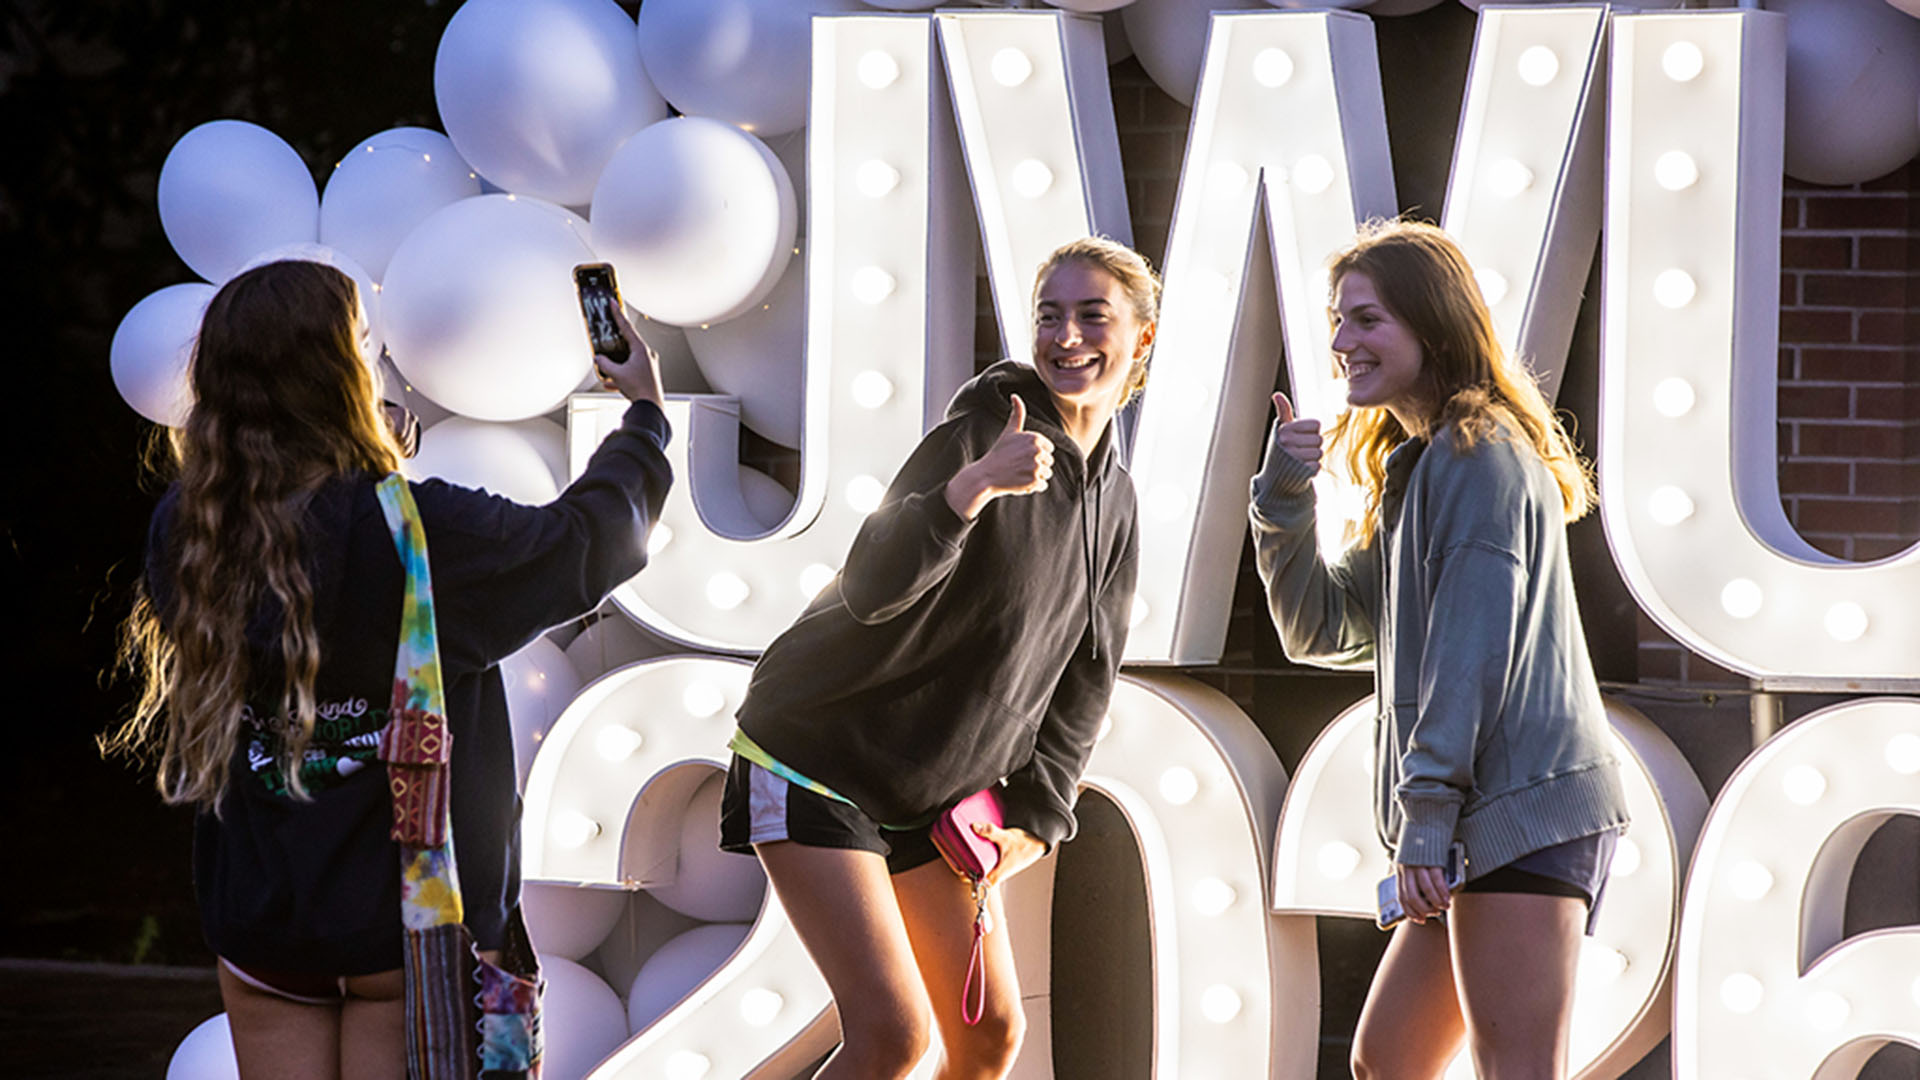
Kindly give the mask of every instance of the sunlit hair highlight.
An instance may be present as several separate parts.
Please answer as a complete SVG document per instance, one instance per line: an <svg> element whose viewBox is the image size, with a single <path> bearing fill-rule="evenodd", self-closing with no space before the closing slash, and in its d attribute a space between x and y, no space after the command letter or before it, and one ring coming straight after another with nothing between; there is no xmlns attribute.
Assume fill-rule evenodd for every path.
<svg viewBox="0 0 1920 1080"><path fill-rule="evenodd" d="M282 768L295 797L307 797L297 768L311 740L316 715L315 684L321 660L302 540L303 515L314 490L330 477L357 472L384 474L398 466L398 450L380 406L372 369L360 351L360 307L353 281L336 269L312 262L284 261L259 266L232 279L215 294L204 317L189 372L195 400L184 426L170 433L178 493L159 572L172 586L167 610L160 611L142 587L121 630L121 663L135 673L141 691L130 719L102 743L104 750L157 759L156 784L166 802L218 810L248 702L274 710L281 726ZM278 655L250 655L246 629L258 615L278 611ZM277 692L260 685L279 667Z"/></svg>
<svg viewBox="0 0 1920 1080"><path fill-rule="evenodd" d="M1367 407L1347 409L1330 427L1329 445L1367 495L1357 537L1364 545L1377 533L1386 462L1392 450L1409 437L1429 438L1440 429L1452 428L1454 444L1464 453L1507 428L1537 453L1556 478L1568 522L1582 517L1597 500L1590 463L1582 459L1529 371L1505 354L1470 265L1454 240L1432 224L1405 220L1368 222L1352 245L1337 254L1329 265L1329 280L1335 287L1347 273L1362 273L1370 280L1381 304L1413 334L1422 349L1422 399L1438 404L1415 431L1406 431L1388 408Z"/></svg>
<svg viewBox="0 0 1920 1080"><path fill-rule="evenodd" d="M1031 309L1037 321L1040 290L1051 273L1063 264L1075 262L1101 269L1113 276L1121 285L1136 321L1143 325L1157 323L1161 281L1145 258L1131 248L1105 237L1089 236L1068 242L1056 249L1043 260L1036 274ZM1130 374L1122 403L1130 402L1145 386L1148 378L1151 358L1150 350L1148 356L1137 364Z"/></svg>

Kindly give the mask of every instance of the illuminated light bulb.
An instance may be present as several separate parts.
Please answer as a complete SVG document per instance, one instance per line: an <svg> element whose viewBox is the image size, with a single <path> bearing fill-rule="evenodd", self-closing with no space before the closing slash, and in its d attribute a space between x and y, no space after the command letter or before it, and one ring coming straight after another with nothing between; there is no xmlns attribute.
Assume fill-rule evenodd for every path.
<svg viewBox="0 0 1920 1080"><path fill-rule="evenodd" d="M855 187L864 195L870 198L880 198L892 192L901 180L901 173L889 163L876 159L863 162L855 171Z"/></svg>
<svg viewBox="0 0 1920 1080"><path fill-rule="evenodd" d="M1610 876L1623 877L1631 877L1642 866L1643 856L1640 846L1630 838L1622 837L1617 842L1609 870Z"/></svg>
<svg viewBox="0 0 1920 1080"><path fill-rule="evenodd" d="M1210 183L1215 197L1229 197L1243 191L1250 179L1250 175L1244 167L1232 162L1220 162L1213 167L1210 174Z"/></svg>
<svg viewBox="0 0 1920 1080"><path fill-rule="evenodd" d="M1704 68L1704 56L1698 45L1683 41L1669 46L1662 55L1661 66L1664 73L1675 82L1688 82L1699 76Z"/></svg>
<svg viewBox="0 0 1920 1080"><path fill-rule="evenodd" d="M1054 173L1047 165L1036 159L1029 158L1018 163L1011 172L1011 184L1017 193L1027 198L1037 198L1050 189L1054 180Z"/></svg>
<svg viewBox="0 0 1920 1080"><path fill-rule="evenodd" d="M689 715L703 719L712 717L724 708L726 699L724 693L716 686L708 682L700 681L688 685L682 695L682 706Z"/></svg>
<svg viewBox="0 0 1920 1080"><path fill-rule="evenodd" d="M743 1020L749 1025L755 1027L765 1027L778 1017L785 1004L783 996L776 992L765 988L755 988L749 990L742 996L740 1004L740 1013Z"/></svg>
<svg viewBox="0 0 1920 1080"><path fill-rule="evenodd" d="M1793 803L1803 806L1811 805L1819 800L1827 791L1827 781L1823 773L1811 766L1802 764L1788 769L1781 779L1784 795Z"/></svg>
<svg viewBox="0 0 1920 1080"><path fill-rule="evenodd" d="M1191 898L1195 908L1201 913L1208 916L1218 916L1230 908L1236 901L1238 897L1237 891L1225 882L1217 878L1209 877L1196 882L1191 893Z"/></svg>
<svg viewBox="0 0 1920 1080"><path fill-rule="evenodd" d="M1515 197L1531 187L1535 178L1533 172L1523 164L1513 159L1504 159L1493 166L1488 175L1489 182L1497 194L1507 198Z"/></svg>
<svg viewBox="0 0 1920 1080"><path fill-rule="evenodd" d="M1030 78L1034 69L1032 61L1022 50L1012 47L1005 47L996 52L990 62L990 71L995 81L1004 87L1012 88L1020 85Z"/></svg>
<svg viewBox="0 0 1920 1080"><path fill-rule="evenodd" d="M599 835L603 829L599 822L577 812L561 811L551 818L550 832L555 842L564 848L578 848Z"/></svg>
<svg viewBox="0 0 1920 1080"><path fill-rule="evenodd" d="M884 498L886 490L885 484L873 476L864 474L856 476L849 480L845 488L845 498L849 506L859 513L866 514L871 513L879 507Z"/></svg>
<svg viewBox="0 0 1920 1080"><path fill-rule="evenodd" d="M1351 876L1361 862L1361 853L1352 846L1344 842L1334 841L1321 846L1317 854L1317 866L1322 875L1333 880L1343 880Z"/></svg>
<svg viewBox="0 0 1920 1080"><path fill-rule="evenodd" d="M896 287L896 282L893 276L881 268L873 266L865 266L853 273L850 283L854 296L862 302L871 305L877 305L892 295Z"/></svg>
<svg viewBox="0 0 1920 1080"><path fill-rule="evenodd" d="M1509 293L1509 284L1505 276L1491 269L1475 270L1475 278L1488 305L1498 305Z"/></svg>
<svg viewBox="0 0 1920 1080"><path fill-rule="evenodd" d="M1156 519L1164 521L1176 521L1185 513L1188 501L1184 490L1174 484L1162 484L1154 488L1148 499L1149 511Z"/></svg>
<svg viewBox="0 0 1920 1080"><path fill-rule="evenodd" d="M431 158L430 154L423 154L423 161L431 163Z"/></svg>
<svg viewBox="0 0 1920 1080"><path fill-rule="evenodd" d="M640 748L644 741L642 734L622 724L611 724L599 730L594 739L595 750L605 761L616 762L627 760Z"/></svg>
<svg viewBox="0 0 1920 1080"><path fill-rule="evenodd" d="M1298 160L1292 171L1292 178L1295 186L1310 194L1318 194L1328 190L1334 179L1334 174L1331 164L1323 157L1316 155L1308 155Z"/></svg>
<svg viewBox="0 0 1920 1080"><path fill-rule="evenodd" d="M1910 775L1920 772L1920 736L1912 733L1901 733L1888 740L1885 750L1885 759L1890 767L1901 774Z"/></svg>
<svg viewBox="0 0 1920 1080"><path fill-rule="evenodd" d="M1663 525L1675 525L1691 516L1694 510L1694 504L1690 497L1680 488L1668 485L1657 488L1649 496L1648 511L1655 521Z"/></svg>
<svg viewBox="0 0 1920 1080"><path fill-rule="evenodd" d="M1149 606L1143 598L1136 594L1131 607L1129 618L1129 629L1137 627L1149 616Z"/></svg>
<svg viewBox="0 0 1920 1080"><path fill-rule="evenodd" d="M821 563L812 563L802 569L799 578L799 586L804 596L811 598L815 596L831 582L835 574L834 568Z"/></svg>
<svg viewBox="0 0 1920 1080"><path fill-rule="evenodd" d="M1831 605L1827 610L1824 619L1825 629L1832 638L1840 642L1850 642L1858 640L1868 630L1869 620L1862 606L1849 600Z"/></svg>
<svg viewBox="0 0 1920 1080"><path fill-rule="evenodd" d="M1758 584L1747 578L1737 578L1728 582L1721 591L1721 605L1729 616L1743 619L1751 617L1760 610L1763 600L1763 595Z"/></svg>
<svg viewBox="0 0 1920 1080"><path fill-rule="evenodd" d="M858 61L856 70L857 76L864 85L872 89L883 89L891 85L899 78L901 71L898 61L891 55L881 50L876 49L865 52Z"/></svg>
<svg viewBox="0 0 1920 1080"><path fill-rule="evenodd" d="M1678 377L1672 377L1660 381L1653 389L1653 403L1656 410L1668 418L1678 418L1690 412L1696 402L1696 394L1690 383Z"/></svg>
<svg viewBox="0 0 1920 1080"><path fill-rule="evenodd" d="M1660 156L1655 162L1654 175L1657 183L1663 188L1670 191L1681 191L1695 184L1699 177L1698 167L1692 156L1682 151L1670 151Z"/></svg>
<svg viewBox="0 0 1920 1080"><path fill-rule="evenodd" d="M506 201L517 201L517 195L510 193L506 195Z"/></svg>
<svg viewBox="0 0 1920 1080"><path fill-rule="evenodd" d="M1654 297L1661 305L1670 309L1678 309L1690 303L1697 293L1697 286L1692 276L1680 269L1672 268L1661 272L1655 279L1653 289Z"/></svg>
<svg viewBox="0 0 1920 1080"><path fill-rule="evenodd" d="M1289 54L1278 48L1266 48L1257 53L1252 61L1252 73L1256 81L1261 85L1268 88L1277 88L1286 84L1291 78L1294 72L1294 64Z"/></svg>
<svg viewBox="0 0 1920 1080"><path fill-rule="evenodd" d="M736 575L726 572L713 575L707 582L706 595L709 602L713 606L722 610L732 610L738 608L750 595L751 591L748 585Z"/></svg>
<svg viewBox="0 0 1920 1080"><path fill-rule="evenodd" d="M1096 742L1104 740L1113 730L1114 723L1112 715L1109 713L1103 715L1101 724L1096 734L1095 738Z"/></svg>
<svg viewBox="0 0 1920 1080"><path fill-rule="evenodd" d="M1201 1002L1201 1012L1206 1019L1217 1024L1225 1024L1236 1018L1241 1012L1243 1005L1241 996L1231 988L1224 985L1216 984L1203 991Z"/></svg>
<svg viewBox="0 0 1920 1080"><path fill-rule="evenodd" d="M1591 982L1616 980L1625 974L1630 965L1628 957L1620 950L1600 944L1589 938L1582 941L1579 974Z"/></svg>
<svg viewBox="0 0 1920 1080"><path fill-rule="evenodd" d="M683 1050L671 1054L665 1064L665 1072L666 1080L701 1080L708 1075L711 1069L711 1062L709 1058L696 1052Z"/></svg>
<svg viewBox="0 0 1920 1080"><path fill-rule="evenodd" d="M1232 289L1232 279L1227 275L1215 270L1206 270L1198 272L1194 281L1206 292L1219 297L1228 296Z"/></svg>
<svg viewBox="0 0 1920 1080"><path fill-rule="evenodd" d="M1196 796L1199 789L1199 780L1192 771L1182 766L1175 766L1166 770L1160 777L1159 788L1162 797L1168 802L1176 806L1189 804Z"/></svg>
<svg viewBox="0 0 1920 1080"><path fill-rule="evenodd" d="M1764 999L1764 988L1762 983L1751 974L1739 973L1727 977L1721 984L1720 994L1723 1005L1730 1011L1743 1014L1755 1011Z"/></svg>
<svg viewBox="0 0 1920 1080"><path fill-rule="evenodd" d="M673 530L668 525L661 523L654 526L648 538L647 549L649 556L657 555L671 544L674 536Z"/></svg>
<svg viewBox="0 0 1920 1080"><path fill-rule="evenodd" d="M1545 86L1557 76L1560 64L1557 54L1549 47L1536 45L1523 51L1518 59L1516 66L1521 79L1529 85L1537 87Z"/></svg>
<svg viewBox="0 0 1920 1080"><path fill-rule="evenodd" d="M1811 1026L1817 1029L1830 1032L1838 1029L1846 1022L1851 1010L1848 1000L1833 991L1818 991L1811 995L1806 1002L1806 1015Z"/></svg>
<svg viewBox="0 0 1920 1080"><path fill-rule="evenodd" d="M373 290L377 293L381 292L384 289L382 283L376 282L372 285ZM407 388L411 390L411 387Z"/></svg>
<svg viewBox="0 0 1920 1080"><path fill-rule="evenodd" d="M891 400L895 389L892 381L885 375L877 371L869 370L855 375L850 384L851 395L856 404L866 409L877 409Z"/></svg>
<svg viewBox="0 0 1920 1080"><path fill-rule="evenodd" d="M1773 888L1774 877L1763 865L1751 860L1745 860L1732 867L1728 875L1728 886L1735 896L1748 902L1760 900Z"/></svg>

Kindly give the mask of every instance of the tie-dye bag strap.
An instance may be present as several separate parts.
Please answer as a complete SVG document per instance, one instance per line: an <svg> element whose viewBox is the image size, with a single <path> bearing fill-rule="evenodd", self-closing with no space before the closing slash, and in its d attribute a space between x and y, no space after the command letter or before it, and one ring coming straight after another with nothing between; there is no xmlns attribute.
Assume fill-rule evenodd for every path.
<svg viewBox="0 0 1920 1080"><path fill-rule="evenodd" d="M388 726L382 732L379 757L386 763L393 804L392 836L400 848L406 987L407 1059L410 1080L505 1080L540 1076L542 1040L538 1014L542 980L518 909L511 913L501 967L479 958L465 925L451 832L448 771L452 736L445 719L445 702L425 533L407 481L395 473L378 484L378 497L406 573L400 638Z"/></svg>

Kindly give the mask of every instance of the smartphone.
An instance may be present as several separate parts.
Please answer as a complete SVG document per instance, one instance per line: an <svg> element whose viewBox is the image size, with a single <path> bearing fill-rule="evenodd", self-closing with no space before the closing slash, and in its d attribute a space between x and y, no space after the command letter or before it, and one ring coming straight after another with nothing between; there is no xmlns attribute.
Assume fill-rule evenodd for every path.
<svg viewBox="0 0 1920 1080"><path fill-rule="evenodd" d="M1383 930L1390 929L1406 918L1399 899L1397 885L1397 874L1389 874L1377 885L1377 910L1376 925ZM1463 844L1457 841L1450 847L1445 868L1445 881L1450 892L1457 891L1465 882L1466 862Z"/></svg>
<svg viewBox="0 0 1920 1080"><path fill-rule="evenodd" d="M619 329L616 316L621 304L613 268L607 262L575 266L574 279L591 344L596 354L605 356L617 364L626 362L629 356L629 346Z"/></svg>

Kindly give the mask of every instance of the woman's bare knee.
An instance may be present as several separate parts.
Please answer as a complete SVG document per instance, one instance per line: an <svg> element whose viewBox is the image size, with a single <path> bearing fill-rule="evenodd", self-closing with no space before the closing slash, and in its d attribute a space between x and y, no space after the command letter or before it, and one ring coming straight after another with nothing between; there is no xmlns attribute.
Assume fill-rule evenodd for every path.
<svg viewBox="0 0 1920 1080"><path fill-rule="evenodd" d="M846 1070L846 1075L879 1078L905 1078L925 1055L931 1044L932 1033L923 1009L916 1014L901 1013L885 1017L853 1017L842 1009L842 1048L834 1055L833 1064Z"/></svg>
<svg viewBox="0 0 1920 1080"><path fill-rule="evenodd" d="M997 1003L988 1007L977 1023L970 1025L954 1025L955 1031L941 1030L942 1040L952 1072L964 1062L965 1068L958 1068L957 1075L997 1078L1006 1074L1012 1067L1024 1042L1027 1026L1024 1010L1017 1000L1009 1005Z"/></svg>

